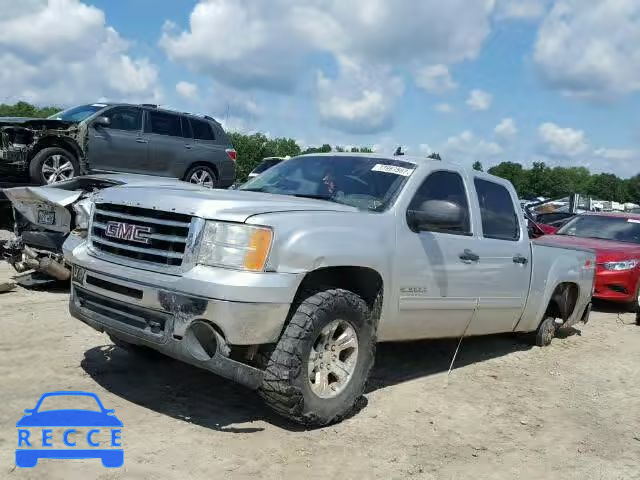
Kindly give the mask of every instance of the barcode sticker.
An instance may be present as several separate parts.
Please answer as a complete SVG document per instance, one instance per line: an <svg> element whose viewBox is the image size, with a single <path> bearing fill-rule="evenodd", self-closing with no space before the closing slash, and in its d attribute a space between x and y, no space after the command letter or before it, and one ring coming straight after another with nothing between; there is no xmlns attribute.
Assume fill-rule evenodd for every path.
<svg viewBox="0 0 640 480"><path fill-rule="evenodd" d="M407 177L413 173L413 169L398 166L383 164L376 164L372 169L372 171L375 171L394 174Z"/></svg>

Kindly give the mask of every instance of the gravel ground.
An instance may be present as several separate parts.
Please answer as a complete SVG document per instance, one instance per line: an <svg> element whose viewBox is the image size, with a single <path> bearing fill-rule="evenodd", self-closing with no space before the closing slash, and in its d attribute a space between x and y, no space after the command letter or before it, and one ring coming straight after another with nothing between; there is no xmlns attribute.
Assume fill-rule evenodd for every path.
<svg viewBox="0 0 640 480"><path fill-rule="evenodd" d="M554 341L550 348L533 348L509 336L465 339L454 371L446 376L455 341L435 341L381 345L363 410L340 424L307 432L281 420L263 406L257 395L207 372L167 359L144 359L115 348L107 338L68 316L66 292L35 292L20 289L0 296L0 477L65 479L108 478L306 478L543 479L640 479L640 331L631 315L598 312L572 336ZM41 460L34 469L17 469L13 463L17 437L15 423L27 408L32 408L42 392L56 390L82 390L96 392L123 422L124 467L106 471L97 460ZM0 262L0 282L9 278L9 266Z"/></svg>

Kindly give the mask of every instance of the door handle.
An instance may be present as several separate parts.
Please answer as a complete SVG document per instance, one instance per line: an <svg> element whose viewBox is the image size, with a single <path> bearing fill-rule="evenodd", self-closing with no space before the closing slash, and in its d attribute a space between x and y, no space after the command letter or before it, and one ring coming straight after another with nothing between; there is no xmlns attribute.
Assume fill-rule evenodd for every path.
<svg viewBox="0 0 640 480"><path fill-rule="evenodd" d="M184 147L189 150L193 148L191 145L185 144Z"/></svg>
<svg viewBox="0 0 640 480"><path fill-rule="evenodd" d="M480 258L479 256L468 249L465 249L463 253L459 255L459 258L466 263L474 262L478 262Z"/></svg>
<svg viewBox="0 0 640 480"><path fill-rule="evenodd" d="M149 142L145 139L141 138L137 138L136 141L137 143L141 143L145 144Z"/></svg>
<svg viewBox="0 0 640 480"><path fill-rule="evenodd" d="M524 265L528 263L528 259L525 257L519 254L518 254L513 257L513 262L515 263Z"/></svg>

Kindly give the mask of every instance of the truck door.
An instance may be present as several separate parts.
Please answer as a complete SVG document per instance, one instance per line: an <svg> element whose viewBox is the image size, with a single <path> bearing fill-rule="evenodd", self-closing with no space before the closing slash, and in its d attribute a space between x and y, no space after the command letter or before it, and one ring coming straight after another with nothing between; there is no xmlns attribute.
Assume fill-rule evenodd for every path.
<svg viewBox="0 0 640 480"><path fill-rule="evenodd" d="M516 208L517 200L506 186L498 181L477 176L472 180L480 214L480 228L481 236L475 249L480 258L477 267L483 279L474 286L479 298L477 314L467 334L486 334L511 331L521 316L528 295L531 267L531 251L529 241L520 210Z"/></svg>
<svg viewBox="0 0 640 480"><path fill-rule="evenodd" d="M127 106L116 106L105 112L103 116L109 118L110 124L106 126L89 125L87 151L90 170L128 172L133 171L135 165L145 163L147 159L147 143L142 134L142 111L139 107Z"/></svg>
<svg viewBox="0 0 640 480"><path fill-rule="evenodd" d="M392 340L439 337L453 337L461 335L471 319L477 303L477 277L474 273L478 266L475 259L477 239L473 236L473 224L469 199L462 176L455 169L431 171L424 179L411 200L405 205L399 205L401 214L397 222L396 272L394 286L399 292L394 292L399 300L397 322L383 322L382 326L390 331L380 333L380 338ZM430 200L443 200L456 203L463 210L463 217L459 225L453 225L445 229L426 231L412 231L406 216L407 211L414 210Z"/></svg>

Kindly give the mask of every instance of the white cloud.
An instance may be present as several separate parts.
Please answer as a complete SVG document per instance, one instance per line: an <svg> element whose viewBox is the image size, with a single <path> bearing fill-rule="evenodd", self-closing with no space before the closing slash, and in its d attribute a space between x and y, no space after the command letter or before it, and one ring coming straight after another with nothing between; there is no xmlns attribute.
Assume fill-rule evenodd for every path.
<svg viewBox="0 0 640 480"><path fill-rule="evenodd" d="M472 110L481 111L488 110L492 103L493 98L491 94L481 90L476 89L471 91L468 99L466 103Z"/></svg>
<svg viewBox="0 0 640 480"><path fill-rule="evenodd" d="M570 128L563 128L551 122L547 122L539 126L538 132L545 153L556 156L567 157L575 157L587 153L590 147L583 131Z"/></svg>
<svg viewBox="0 0 640 480"><path fill-rule="evenodd" d="M483 161L487 161L492 164L499 163L497 156L503 153L503 149L499 144L482 139L478 137L470 131L467 130L456 136L449 137L446 141L442 148L442 158L454 162L470 165L476 160Z"/></svg>
<svg viewBox="0 0 640 480"><path fill-rule="evenodd" d="M636 0L600 0L596 2L587 2L580 0L558 0L543 21L539 30L535 46L534 59L543 78L551 87L556 88L567 94L590 99L604 100L640 91L640 51L637 47L640 43L640 3Z"/></svg>
<svg viewBox="0 0 640 480"><path fill-rule="evenodd" d="M496 10L496 17L499 19L536 19L540 17L544 14L548 0L498 0Z"/></svg>
<svg viewBox="0 0 640 480"><path fill-rule="evenodd" d="M374 133L389 129L393 122L392 114L397 100L403 93L404 85L401 78L391 75L389 71L378 69L365 69L356 64L343 61L340 66L340 75L335 79L330 79L319 71L317 79L317 92L318 111L322 121L330 127L352 133Z"/></svg>
<svg viewBox="0 0 640 480"><path fill-rule="evenodd" d="M427 89L448 90L454 85L448 73L448 65L477 57L489 33L494 0L449 0L445 3L438 0L398 0L391 3L385 0L309 0L303 3L290 0L273 0L269 2L224 0L200 0L191 12L188 29L181 30L170 21L165 24L160 44L170 58L199 73L206 74L216 81L243 90L274 90L291 93L304 80L309 81L307 60L314 55L326 55L340 65L345 63L366 66L368 73L354 75L341 72L338 80L327 80L333 75L324 70L317 80L317 103L321 118L335 118L334 126L349 132L372 132L391 125L389 118L398 96L400 74L419 71L419 80ZM377 70L385 72L383 82L390 90L384 90L376 83L381 75L372 74ZM421 69L425 65L439 66L444 75ZM328 92L325 85L330 85L336 90ZM323 105L322 100L330 100L330 106ZM344 101L344 105L337 104L337 99ZM372 120L366 115L373 112Z"/></svg>
<svg viewBox="0 0 640 480"><path fill-rule="evenodd" d="M32 0L21 2L0 0L0 63L3 67L0 71L0 97L5 103L22 99L36 103L52 103L65 105L99 98L135 101L159 101L161 94L157 82L157 68L145 58L134 59L129 53L129 45L114 29L106 24L104 11L76 0Z"/></svg>
<svg viewBox="0 0 640 480"><path fill-rule="evenodd" d="M454 109L450 104L446 103L439 103L441 104L437 104L434 108L435 110L441 113L451 113L455 110Z"/></svg>
<svg viewBox="0 0 640 480"><path fill-rule="evenodd" d="M640 159L640 155L638 151L630 149L617 149L599 148L594 151L594 155L599 158L607 160L627 160Z"/></svg>
<svg viewBox="0 0 640 480"><path fill-rule="evenodd" d="M198 89L197 85L186 81L180 81L175 85L176 92L186 99L193 100L197 97Z"/></svg>
<svg viewBox="0 0 640 480"><path fill-rule="evenodd" d="M511 118L505 118L495 127L494 131L497 137L501 139L506 140L511 138L517 134L518 130L515 121Z"/></svg>
<svg viewBox="0 0 640 480"><path fill-rule="evenodd" d="M446 65L440 64L422 67L416 71L415 80L417 86L427 91L427 92L439 94L455 89L457 85L453 80L450 74L449 69Z"/></svg>

